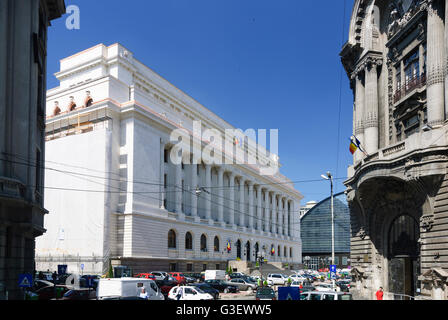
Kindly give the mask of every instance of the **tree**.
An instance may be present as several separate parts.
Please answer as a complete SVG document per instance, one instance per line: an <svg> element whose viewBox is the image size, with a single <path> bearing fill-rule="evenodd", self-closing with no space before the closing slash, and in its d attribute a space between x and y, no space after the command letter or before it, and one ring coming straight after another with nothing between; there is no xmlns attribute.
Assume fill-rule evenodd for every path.
<svg viewBox="0 0 448 320"><path fill-rule="evenodd" d="M113 278L113 271L110 259L109 261L109 269L107 274L107 278Z"/></svg>

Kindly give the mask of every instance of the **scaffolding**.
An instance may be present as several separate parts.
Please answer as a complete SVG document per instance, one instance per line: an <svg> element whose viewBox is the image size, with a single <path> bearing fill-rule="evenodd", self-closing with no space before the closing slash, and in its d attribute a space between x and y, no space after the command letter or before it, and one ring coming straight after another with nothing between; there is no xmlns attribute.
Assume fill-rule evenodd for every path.
<svg viewBox="0 0 448 320"><path fill-rule="evenodd" d="M68 116L62 116L58 119L51 121L47 121L46 128L46 135L45 140L49 141L72 135L81 134L104 128L112 129L112 118L109 116L107 106L102 108L98 108L94 110L80 110L76 112L70 112Z"/></svg>

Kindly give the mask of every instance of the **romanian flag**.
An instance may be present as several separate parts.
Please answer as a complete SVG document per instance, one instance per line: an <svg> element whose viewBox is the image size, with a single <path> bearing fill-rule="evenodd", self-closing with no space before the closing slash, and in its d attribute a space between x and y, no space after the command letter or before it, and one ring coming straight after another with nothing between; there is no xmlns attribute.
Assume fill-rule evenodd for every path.
<svg viewBox="0 0 448 320"><path fill-rule="evenodd" d="M275 250L273 246L271 250L271 255L274 255L275 254Z"/></svg>
<svg viewBox="0 0 448 320"><path fill-rule="evenodd" d="M354 155L354 154L357 150L358 148L355 143L354 143L352 139L351 140L350 147L349 149L352 155Z"/></svg>
<svg viewBox="0 0 448 320"><path fill-rule="evenodd" d="M229 240L227 243L227 248L226 248L229 253L231 250L231 245Z"/></svg>

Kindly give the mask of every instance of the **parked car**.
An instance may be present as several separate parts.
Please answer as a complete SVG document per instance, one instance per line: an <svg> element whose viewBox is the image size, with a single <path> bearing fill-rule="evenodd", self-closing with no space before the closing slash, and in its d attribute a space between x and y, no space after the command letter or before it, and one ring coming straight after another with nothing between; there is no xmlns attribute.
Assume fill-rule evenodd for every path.
<svg viewBox="0 0 448 320"><path fill-rule="evenodd" d="M277 300L275 291L272 288L268 287L259 287L256 292L255 297L256 300Z"/></svg>
<svg viewBox="0 0 448 320"><path fill-rule="evenodd" d="M178 290L181 290L181 295L179 299L180 300L213 300L213 296L201 290L200 288L192 286L175 286L169 291L168 295L168 299L174 300L178 300L177 298Z"/></svg>
<svg viewBox="0 0 448 320"><path fill-rule="evenodd" d="M319 291L336 291L336 288L333 288L333 285L328 283L320 283L315 286L316 289L314 290Z"/></svg>
<svg viewBox="0 0 448 320"><path fill-rule="evenodd" d="M268 274L267 280L269 284L278 285L285 285L286 281L287 283L287 278L286 278L281 274Z"/></svg>
<svg viewBox="0 0 448 320"><path fill-rule="evenodd" d="M227 282L225 282L231 285L237 286L240 291L255 290L257 287L257 285L242 278L234 278Z"/></svg>
<svg viewBox="0 0 448 320"><path fill-rule="evenodd" d="M317 292L315 291L313 292L308 292L303 294L304 298L304 300L323 300L330 301L339 300L337 301L344 300L353 300L352 295L351 293L343 292L325 291L321 291Z"/></svg>
<svg viewBox="0 0 448 320"><path fill-rule="evenodd" d="M153 274L156 280L163 280L169 276L170 275L166 272L160 271L153 271L149 273Z"/></svg>
<svg viewBox="0 0 448 320"><path fill-rule="evenodd" d="M100 277L97 275L84 275L79 278L79 284L81 288L89 288L89 283L90 285L90 287L96 289L98 285L98 282Z"/></svg>
<svg viewBox="0 0 448 320"><path fill-rule="evenodd" d="M157 285L160 289L162 294L166 297L167 297L169 292L173 287L177 286L177 281L174 281L166 279L164 280L157 280L155 281Z"/></svg>
<svg viewBox="0 0 448 320"><path fill-rule="evenodd" d="M239 292L238 286L232 285L229 284L222 280L206 280L205 283L214 288L218 290L223 293L235 293Z"/></svg>
<svg viewBox="0 0 448 320"><path fill-rule="evenodd" d="M290 275L288 278L292 280L294 283L294 281L298 281L302 282L308 278L306 278L297 274L292 274L294 275Z"/></svg>
<svg viewBox="0 0 448 320"><path fill-rule="evenodd" d="M150 279L155 281L156 279L154 275L150 273L140 273L133 276L136 278L141 278Z"/></svg>
<svg viewBox="0 0 448 320"><path fill-rule="evenodd" d="M351 281L349 280L341 280L336 282L336 285L339 286L342 292L349 292L350 288L350 285Z"/></svg>
<svg viewBox="0 0 448 320"><path fill-rule="evenodd" d="M176 272L170 272L169 275L170 276L176 279L176 281L180 284L186 284L186 280L184 275L182 273Z"/></svg>
<svg viewBox="0 0 448 320"><path fill-rule="evenodd" d="M235 272L237 273L232 273L228 276L232 279L235 278L241 278L247 275L244 275L246 274L239 272Z"/></svg>
<svg viewBox="0 0 448 320"><path fill-rule="evenodd" d="M219 290L216 289L205 283L193 283L195 284L191 284L191 286L199 288L206 293L207 293L213 296L214 300L218 300L219 298Z"/></svg>
<svg viewBox="0 0 448 320"><path fill-rule="evenodd" d="M72 289L68 291L62 296L62 300L96 300L96 291L92 289L86 288L81 288L79 289Z"/></svg>
<svg viewBox="0 0 448 320"><path fill-rule="evenodd" d="M36 291L42 288L51 286L55 285L51 282L46 280L35 280L33 286L30 291Z"/></svg>
<svg viewBox="0 0 448 320"><path fill-rule="evenodd" d="M36 290L34 293L38 295L38 300L46 300L59 299L69 290L71 289L66 286L58 285L55 286L53 285L45 287Z"/></svg>
<svg viewBox="0 0 448 320"><path fill-rule="evenodd" d="M199 273L184 273L184 275L188 278L195 279L191 282L199 282L201 281L202 275ZM188 280L187 281L188 283Z"/></svg>

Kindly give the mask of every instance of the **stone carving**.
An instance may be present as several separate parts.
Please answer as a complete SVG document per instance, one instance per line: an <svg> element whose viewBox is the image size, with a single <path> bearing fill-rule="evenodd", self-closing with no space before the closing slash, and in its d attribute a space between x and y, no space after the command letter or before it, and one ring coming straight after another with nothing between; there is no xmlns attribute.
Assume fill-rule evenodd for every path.
<svg viewBox="0 0 448 320"><path fill-rule="evenodd" d="M363 240L365 239L367 235L364 227L362 226L359 231L358 230L357 236Z"/></svg>
<svg viewBox="0 0 448 320"><path fill-rule="evenodd" d="M432 215L424 215L426 216L422 216L420 220L421 226L424 230L426 232L430 231L432 229L434 222L434 216Z"/></svg>
<svg viewBox="0 0 448 320"><path fill-rule="evenodd" d="M389 6L390 12L388 31L388 37L390 38L403 28L412 18L419 11L425 8L426 3L419 0L410 0L406 1L400 0L393 0Z"/></svg>

